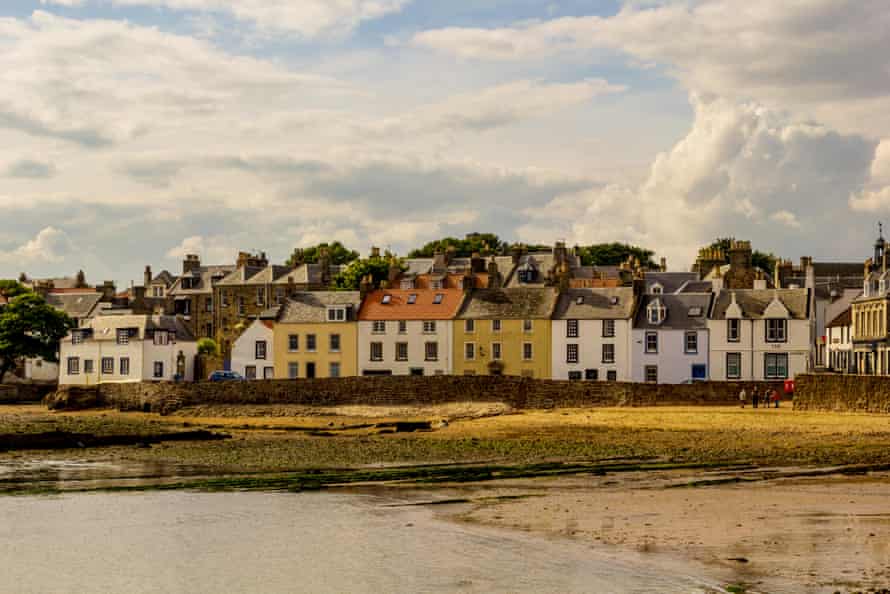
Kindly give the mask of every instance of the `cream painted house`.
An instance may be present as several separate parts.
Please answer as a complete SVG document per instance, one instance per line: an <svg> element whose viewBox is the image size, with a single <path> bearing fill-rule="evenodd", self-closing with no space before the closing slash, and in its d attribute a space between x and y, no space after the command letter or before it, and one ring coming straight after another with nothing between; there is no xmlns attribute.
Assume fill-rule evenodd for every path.
<svg viewBox="0 0 890 594"><path fill-rule="evenodd" d="M710 338L711 379L753 381L790 379L809 371L812 337L810 289L722 290L716 295L708 323Z"/></svg>
<svg viewBox="0 0 890 594"><path fill-rule="evenodd" d="M635 312L636 302L633 289L629 287L613 288L570 289L559 296L552 322L552 378L558 380L615 381L627 382L631 380L631 342L633 318Z"/></svg>
<svg viewBox="0 0 890 594"><path fill-rule="evenodd" d="M197 353L197 342L181 318L174 316L144 315L102 315L91 319L78 328L73 329L60 343L60 385L92 385L100 383L118 383L152 381L194 381L194 363Z"/></svg>

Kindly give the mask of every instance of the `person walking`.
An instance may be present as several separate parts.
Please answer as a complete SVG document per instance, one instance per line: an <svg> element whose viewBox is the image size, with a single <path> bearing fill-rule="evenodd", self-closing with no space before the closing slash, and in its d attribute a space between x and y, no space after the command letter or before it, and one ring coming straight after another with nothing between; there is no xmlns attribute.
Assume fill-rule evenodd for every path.
<svg viewBox="0 0 890 594"><path fill-rule="evenodd" d="M774 390L774 395L775 407L777 410L780 406L781 394L776 390Z"/></svg>
<svg viewBox="0 0 890 594"><path fill-rule="evenodd" d="M752 405L754 409L757 409L758 407L759 400L758 389L755 387L752 392Z"/></svg>
<svg viewBox="0 0 890 594"><path fill-rule="evenodd" d="M739 395L739 399L741 408L744 409L746 404L747 396L746 389L742 388Z"/></svg>

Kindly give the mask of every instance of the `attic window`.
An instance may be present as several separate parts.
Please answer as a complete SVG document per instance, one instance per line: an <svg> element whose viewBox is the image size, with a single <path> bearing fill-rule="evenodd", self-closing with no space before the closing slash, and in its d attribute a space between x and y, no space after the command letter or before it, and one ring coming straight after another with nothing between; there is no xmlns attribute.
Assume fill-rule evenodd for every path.
<svg viewBox="0 0 890 594"><path fill-rule="evenodd" d="M583 305L584 303L584 297L582 296L578 296L576 299L576 304L579 305Z"/></svg>
<svg viewBox="0 0 890 594"><path fill-rule="evenodd" d="M442 304L442 303L444 299L444 294L439 293L435 295L435 297L433 303L439 305L437 304Z"/></svg>
<svg viewBox="0 0 890 594"><path fill-rule="evenodd" d="M383 304L387 305L391 303L392 297L390 294L385 294L382 298L382 304Z"/></svg>
<svg viewBox="0 0 890 594"><path fill-rule="evenodd" d="M659 325L663 323L666 317L666 307L659 301L655 301L647 307L647 315L649 323L653 325Z"/></svg>
<svg viewBox="0 0 890 594"><path fill-rule="evenodd" d="M417 294L410 294L408 298L407 303L411 305L416 304L417 298Z"/></svg>
<svg viewBox="0 0 890 594"><path fill-rule="evenodd" d="M651 293L654 294L658 295L663 294L663 286L659 284L655 283L651 288Z"/></svg>
<svg viewBox="0 0 890 594"><path fill-rule="evenodd" d="M691 317L700 317L702 314L702 308L700 307L691 307L688 312L688 316Z"/></svg>
<svg viewBox="0 0 890 594"><path fill-rule="evenodd" d="M619 299L617 296L613 296L610 300L611 305L615 306L619 304Z"/></svg>

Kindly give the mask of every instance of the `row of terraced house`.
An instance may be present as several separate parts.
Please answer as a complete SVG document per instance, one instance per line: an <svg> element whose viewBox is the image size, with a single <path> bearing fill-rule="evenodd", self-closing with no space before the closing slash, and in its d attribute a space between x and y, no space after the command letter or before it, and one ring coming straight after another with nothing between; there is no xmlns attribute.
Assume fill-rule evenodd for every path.
<svg viewBox="0 0 890 594"><path fill-rule="evenodd" d="M270 265L264 254L241 254L232 266L205 266L197 256L186 256L180 276L146 270L144 286L131 289L127 305L102 309L84 320L60 345L60 384L84 384L101 382L195 380L196 340L211 336L221 345L226 367L250 379L284 379L387 375L501 374L561 380L678 383L701 381L784 379L827 366L833 354L826 339L829 312L848 296L849 265L821 265L805 257L798 266L781 260L771 272L754 267L750 242L734 242L728 252L703 248L691 272L667 272L666 263L647 269L632 259L617 267L582 266L578 254L560 243L545 252L515 249L509 253L458 258L442 252L432 257L392 261L388 279L374 286L366 279L358 291L331 291L331 282L341 269L325 260L286 267ZM855 265L861 284L862 264Z"/></svg>

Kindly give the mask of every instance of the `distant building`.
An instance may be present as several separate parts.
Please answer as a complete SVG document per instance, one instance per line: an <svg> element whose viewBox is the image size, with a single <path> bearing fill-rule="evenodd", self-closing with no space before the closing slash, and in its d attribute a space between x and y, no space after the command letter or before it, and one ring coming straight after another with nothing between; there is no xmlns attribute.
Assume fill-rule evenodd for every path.
<svg viewBox="0 0 890 594"><path fill-rule="evenodd" d="M269 320L262 317L251 323L235 342L232 349L231 370L241 374L246 380L269 379L274 379L274 315Z"/></svg>

